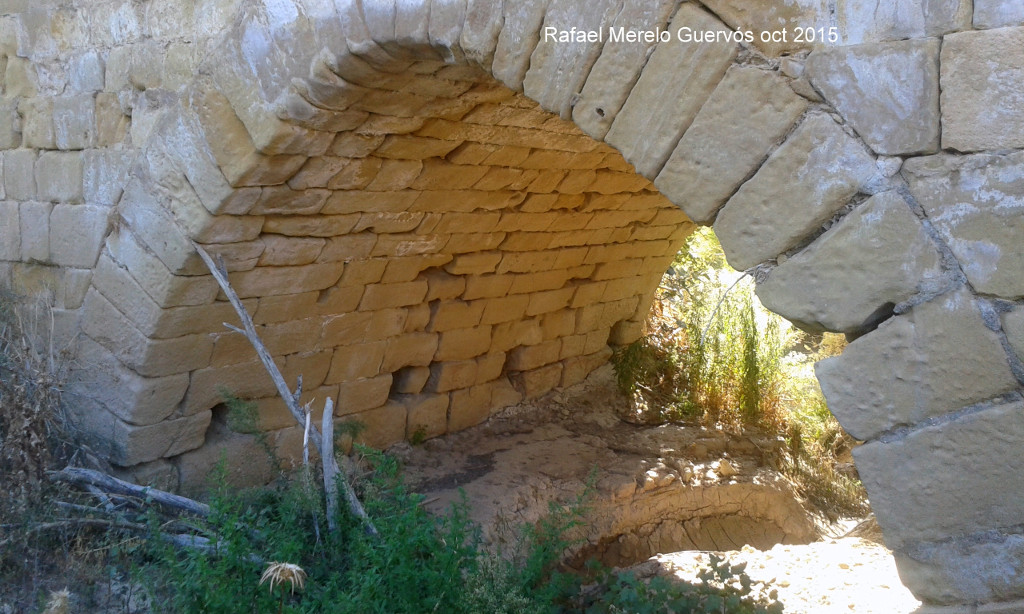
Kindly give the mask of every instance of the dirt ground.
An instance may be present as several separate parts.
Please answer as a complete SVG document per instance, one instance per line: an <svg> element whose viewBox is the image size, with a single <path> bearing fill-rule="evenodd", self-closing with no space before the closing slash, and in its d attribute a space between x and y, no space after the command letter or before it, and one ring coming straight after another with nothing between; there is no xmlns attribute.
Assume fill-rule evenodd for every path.
<svg viewBox="0 0 1024 614"><path fill-rule="evenodd" d="M472 516L495 542L515 540L510 528L537 519L547 511L549 502L571 500L584 490L589 476L594 483L588 506L586 542L577 557L594 556L613 566L635 566L641 575L672 573L691 580L707 562L709 552L718 552L734 563L747 562L746 573L754 580L771 580L788 612L826 613L841 612L900 614L913 612L921 605L900 582L892 556L866 522L855 533L869 538L845 536L862 518L831 525L801 503L787 480L769 467L772 449L782 444L773 437L755 434L732 434L696 426L639 426L620 419L629 402L615 388L611 369L607 366L576 387L507 409L481 426L414 447L405 445L392 449L405 461L407 479L433 509L442 509L466 494Z"/></svg>

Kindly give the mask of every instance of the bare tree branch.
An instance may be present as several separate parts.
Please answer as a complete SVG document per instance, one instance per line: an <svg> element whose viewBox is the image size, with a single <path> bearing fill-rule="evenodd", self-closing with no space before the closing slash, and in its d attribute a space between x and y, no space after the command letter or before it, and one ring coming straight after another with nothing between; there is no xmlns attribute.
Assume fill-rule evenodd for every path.
<svg viewBox="0 0 1024 614"><path fill-rule="evenodd" d="M331 437L332 445L326 446L320 430L314 425L308 423L305 413L299 404L302 384L300 375L296 391L291 391L269 352L258 335L251 317L240 299L229 283L226 269L222 262L216 262L199 244L192 242L195 248L237 313L242 323L244 331L225 322L226 327L241 333L247 338L255 350L290 412L300 426L307 427L310 439L318 449L324 466L325 482L325 497L329 503L332 498L337 501L337 487L339 483L352 514L364 521L368 534L377 535L377 531L344 474L339 469L333 446L333 432ZM329 472L335 476L342 474L343 480L332 479L328 484L326 477ZM333 422L323 421L322 426L325 431L333 430ZM334 517L329 512L329 529L333 531ZM328 400L333 410L333 403L329 398Z"/></svg>

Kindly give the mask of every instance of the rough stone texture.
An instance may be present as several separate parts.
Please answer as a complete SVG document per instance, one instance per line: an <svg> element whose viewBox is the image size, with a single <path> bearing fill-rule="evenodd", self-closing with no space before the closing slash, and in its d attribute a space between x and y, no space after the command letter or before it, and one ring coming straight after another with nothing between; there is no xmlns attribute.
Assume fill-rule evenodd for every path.
<svg viewBox="0 0 1024 614"><path fill-rule="evenodd" d="M816 364L816 372L831 410L849 433L858 439L870 440L895 427L911 425L1011 391L1018 385L1007 364L1005 352L996 334L986 327L974 299L964 290L916 306L908 313L888 320L871 333L856 340L838 357L827 359Z"/></svg>
<svg viewBox="0 0 1024 614"><path fill-rule="evenodd" d="M701 43L693 42L685 43L673 36L670 41L658 44L633 88L607 133L606 141L617 148L641 175L654 180L680 139L720 80L738 51L738 45L730 42ZM726 26L694 4L686 3L680 6L669 27L673 33L684 26L703 31L727 31ZM665 74L673 74L672 79L666 81Z"/></svg>
<svg viewBox="0 0 1024 614"><path fill-rule="evenodd" d="M572 119L584 132L596 139L603 139L640 75L642 69L656 45L658 40L639 39L635 42L623 41L605 45L591 70L572 110ZM664 30L671 15L677 4L674 0L626 0L611 27L628 31Z"/></svg>
<svg viewBox="0 0 1024 614"><path fill-rule="evenodd" d="M781 77L769 71L744 67L732 67L710 97L680 141L654 183L661 192L678 204L696 222L709 222L742 182L760 166L770 149L783 138L806 108L807 102L794 94Z"/></svg>
<svg viewBox="0 0 1024 614"><path fill-rule="evenodd" d="M742 268L781 256L778 277L805 264L795 251L849 215L808 252L820 259L860 258L840 273L862 285L830 300L805 290L807 317L829 326L861 322L870 306L902 299L919 280L901 268L932 270L912 218L885 210L893 228L874 228L858 195L912 189L911 209L940 247L947 272L966 271L969 288L916 306L853 343L846 364L864 379L837 383L832 395L841 418L867 436L1020 389L1008 372L1020 337L1009 301L1020 297L1018 154L941 162L912 158L901 178L902 156L874 159L853 135L859 132L881 151L926 152L904 141L910 122L879 136L874 121L898 115L893 99L879 111L877 92L906 91L912 82L887 59L899 56L926 73L934 37L946 35L939 55L943 148L953 151L1022 146L1020 28L970 32L971 3L964 0L786 0L772 4L731 0L681 3L666 43L538 46L542 25L582 21L647 30L663 28L677 2L607 1L604 12L571 0L347 2L89 3L71 0L52 12L19 1L5 5L0 37L5 66L0 118L0 283L17 291L50 293L61 340L75 338L101 369L77 373L76 426L109 461L172 479L186 450L206 459L236 438L206 438L223 383L257 400L280 455L293 459L301 454L301 429L290 425L250 348L219 324L230 311L192 246L195 240L222 259L289 382L301 373L309 395L343 397L346 412L368 424L367 441L382 445L420 433L428 437L481 422L499 407L579 381L607 360L613 344L635 340L659 278L693 224L675 205L699 207L704 221L726 200L717 222L731 261ZM802 53L766 63L735 44L684 43L671 36L681 26L720 33L836 26L841 45L907 41L836 52L835 70L856 72L856 104L817 94L840 80L813 58L805 75ZM992 588L995 576L975 571L999 556L981 547L941 563L941 585L971 578ZM982 27L1013 19L1009 4L977 0L975 16ZM846 256L849 236L900 236L864 255ZM872 279L853 280L883 253L921 260L887 263ZM906 558L907 577L919 594L931 595L928 577ZM787 137L804 104L781 86L785 82L816 109ZM1009 598L1007 591L964 591L951 598ZM872 53L872 78L849 67ZM934 294L926 284L899 311ZM953 538L937 523L930 545ZM544 110L575 116L586 132ZM1022 585L1012 565L1000 577ZM972 305L984 293L984 318ZM925 490L909 496L930 505Z"/></svg>
<svg viewBox="0 0 1024 614"><path fill-rule="evenodd" d="M938 542L920 542L894 554L903 582L917 587L921 599L940 604L981 603L995 601L1004 603L989 603L969 610L978 614L1012 614L1020 612L1024 603L1020 599L1022 592L1017 579L1024 571L1024 539L1019 534L995 530L980 532ZM967 610L955 607L921 608L921 614L958 614Z"/></svg>
<svg viewBox="0 0 1024 614"><path fill-rule="evenodd" d="M969 28L972 17L972 0L846 0L838 2L836 20L839 24L840 42L850 44L938 36L946 33Z"/></svg>
<svg viewBox="0 0 1024 614"><path fill-rule="evenodd" d="M941 68L942 148L969 151L1024 147L1024 115L1020 112L1024 87L1024 27L951 34L944 38L941 55Z"/></svg>
<svg viewBox="0 0 1024 614"><path fill-rule="evenodd" d="M607 34L606 29L622 7L622 0L596 0L588 5L587 10L581 13L575 0L551 0L545 18L540 39L530 59L530 67L524 78L523 91L530 98L540 103L541 107L566 119L571 117L575 98L581 89L604 44L600 40L579 42L558 42L556 37L548 37L548 28L564 31L575 28L589 32L595 31Z"/></svg>
<svg viewBox="0 0 1024 614"><path fill-rule="evenodd" d="M811 54L806 63L806 73L811 82L876 153L890 155L934 152L938 148L940 123L938 67L939 39L926 39L823 49Z"/></svg>
<svg viewBox="0 0 1024 614"><path fill-rule="evenodd" d="M1024 229L1024 152L1016 152L1003 155L980 154L961 157L944 155L908 160L903 169L912 193L954 254L974 288L980 292L1008 298L1024 297L1024 243L1020 239Z"/></svg>
<svg viewBox="0 0 1024 614"><path fill-rule="evenodd" d="M1002 326L1004 331L1011 346L1020 360L1024 361L1024 308L1018 307L1013 310L1002 315Z"/></svg>
<svg viewBox="0 0 1024 614"><path fill-rule="evenodd" d="M901 196L894 190L874 196L840 221L805 250L776 267L765 282L758 284L757 294L766 307L805 328L851 333L858 333L873 327L879 319L890 316L891 308L922 292L934 292L947 283L936 246Z"/></svg>
<svg viewBox="0 0 1024 614"><path fill-rule="evenodd" d="M1024 595L1020 585L1009 580L1022 570L1020 536L992 533L1020 525L1023 519L1019 503L1023 494L1018 476L1024 468L1016 449L1024 428L1024 403L1018 397L1012 401L983 406L895 438L864 444L853 451L861 470L870 472L864 480L880 525L884 528L889 545L919 563L911 566L915 575L938 579L945 576L946 584L921 583L933 599L946 603L1013 599ZM987 539L963 540L963 545L933 544L948 535L973 535Z"/></svg>
<svg viewBox="0 0 1024 614"><path fill-rule="evenodd" d="M1024 24L1024 6L1011 0L974 0L973 25L977 28L996 28L1008 26L1014 26Z"/></svg>
<svg viewBox="0 0 1024 614"><path fill-rule="evenodd" d="M809 116L771 156L756 174L740 188L719 213L714 226L731 265L738 270L744 270L775 257L794 247L817 230L848 202L851 197L875 175L876 169L873 157L862 145L843 131L841 126L828 116L816 113Z"/></svg>

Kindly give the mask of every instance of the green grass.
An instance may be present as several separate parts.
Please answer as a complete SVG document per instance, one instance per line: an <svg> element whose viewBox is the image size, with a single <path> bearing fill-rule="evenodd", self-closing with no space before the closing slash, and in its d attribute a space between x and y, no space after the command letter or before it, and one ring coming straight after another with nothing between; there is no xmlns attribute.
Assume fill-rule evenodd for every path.
<svg viewBox="0 0 1024 614"><path fill-rule="evenodd" d="M729 268L711 229L705 228L693 233L662 282L643 340L616 350L613 360L619 387L635 400L637 418L645 422L690 421L738 430L753 428L787 437L787 454L777 464L793 480L798 489L814 506L830 515L859 515L867 512L866 496L860 482L839 471L839 458L854 444L829 412L812 370L813 362L838 353L846 343L840 335L826 335L817 343L762 307L754 294L754 281ZM793 352L792 347L815 345L813 351Z"/></svg>

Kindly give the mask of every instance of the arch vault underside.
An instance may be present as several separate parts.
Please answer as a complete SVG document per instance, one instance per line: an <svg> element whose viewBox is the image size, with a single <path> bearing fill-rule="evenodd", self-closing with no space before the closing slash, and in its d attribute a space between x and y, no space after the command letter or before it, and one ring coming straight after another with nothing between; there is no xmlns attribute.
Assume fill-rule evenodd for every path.
<svg viewBox="0 0 1024 614"><path fill-rule="evenodd" d="M246 438L216 429L220 386L257 401L261 421L280 450L294 450L301 437L243 338L221 326L235 315L192 247L193 240L224 259L234 285L287 376L304 375L305 399L329 397L368 426L366 441L381 444L453 431L481 422L497 408L577 382L608 359L610 347L637 339L657 283L693 224L713 224L733 267L752 271L765 306L807 328L857 336L844 354L817 366L830 407L847 430L864 441L856 460L905 582L924 600L952 604L1024 600L1024 363L1024 104L1024 12L1010 0L919 0L901 3L632 0L423 0L392 2L309 0L134 2L113 0L13 7L0 20L4 83L0 122L4 199L0 204L0 282L22 292L50 289L60 332L78 351L69 396L79 428L108 459L141 475L185 484L220 445L244 455ZM837 32L836 45L705 43L674 36L681 29L766 32L812 27ZM571 30L667 30L663 42L558 42L543 33Z"/></svg>

